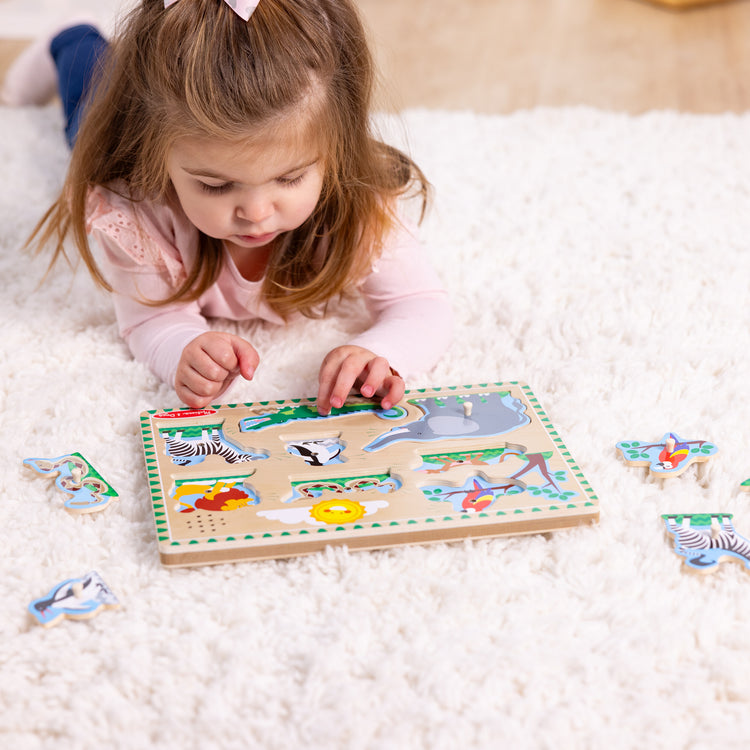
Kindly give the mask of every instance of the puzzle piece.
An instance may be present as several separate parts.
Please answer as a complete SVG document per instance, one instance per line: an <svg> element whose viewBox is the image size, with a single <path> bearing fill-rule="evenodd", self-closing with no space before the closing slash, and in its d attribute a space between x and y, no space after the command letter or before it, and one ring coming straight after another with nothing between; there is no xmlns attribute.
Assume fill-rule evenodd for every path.
<svg viewBox="0 0 750 750"><path fill-rule="evenodd" d="M725 560L741 562L750 571L750 540L737 533L733 525L731 514L711 513L709 514L691 514L663 515L667 533L673 537L675 553L684 557L684 563L693 570L707 572L714 569Z"/></svg>
<svg viewBox="0 0 750 750"><path fill-rule="evenodd" d="M660 442L648 443L636 440L630 440L618 442L616 447L625 462L630 465L648 467L649 476L662 478L681 475L691 464L705 462L718 451L717 447L711 443L704 440L696 440L684 441L674 432L667 432Z"/></svg>
<svg viewBox="0 0 750 750"><path fill-rule="evenodd" d="M455 513L477 513L487 510L492 507L497 499L504 496L524 492L527 487L522 483L507 478L498 483L493 483L482 471L466 480L462 485L450 485L443 482L430 485L425 485L420 488L428 500L449 503Z"/></svg>
<svg viewBox="0 0 750 750"><path fill-rule="evenodd" d="M320 466L344 463L346 459L344 455L346 444L338 437L322 437L320 438L302 438L285 441L287 453L298 456L311 466Z"/></svg>
<svg viewBox="0 0 750 750"><path fill-rule="evenodd" d="M247 482L248 477L229 477L222 479L186 479L177 481L170 496L175 501L174 510L181 513L191 513L199 510L218 511L235 511L250 505L257 505L260 501L257 494Z"/></svg>
<svg viewBox="0 0 750 750"><path fill-rule="evenodd" d="M252 449L246 450L239 447L226 438L221 425L202 426L191 434L185 430L177 429L172 431L164 429L162 436L165 441L165 452L176 466L192 466L203 463L208 456L219 455L227 464L239 464L268 458L268 454L264 452L258 452Z"/></svg>
<svg viewBox="0 0 750 750"><path fill-rule="evenodd" d="M365 451L374 452L401 441L418 442L429 442L467 437L472 438L496 436L513 431L530 423L530 418L523 403L509 392L487 392L463 395L445 395L412 399L408 402L418 405L423 414L419 419L393 428L388 432L381 435L364 447Z"/></svg>
<svg viewBox="0 0 750 750"><path fill-rule="evenodd" d="M28 610L38 623L44 627L51 627L66 618L79 620L92 618L103 609L119 608L119 601L101 577L96 571L92 571L81 577L69 579L55 586L43 597L34 600L28 605Z"/></svg>
<svg viewBox="0 0 750 750"><path fill-rule="evenodd" d="M43 475L51 476L56 474L55 485L70 497L63 503L66 510L76 513L88 513L102 510L113 500L118 498L118 494L80 453L74 453L52 458L28 458L23 461L24 465Z"/></svg>

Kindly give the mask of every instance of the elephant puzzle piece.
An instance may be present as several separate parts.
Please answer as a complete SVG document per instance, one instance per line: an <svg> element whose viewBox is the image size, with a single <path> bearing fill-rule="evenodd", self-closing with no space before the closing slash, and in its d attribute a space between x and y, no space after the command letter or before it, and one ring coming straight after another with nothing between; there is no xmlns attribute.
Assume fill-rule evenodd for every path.
<svg viewBox="0 0 750 750"><path fill-rule="evenodd" d="M44 627L50 627L67 618L79 620L92 618L103 609L112 609L120 607L118 599L96 571L92 571L81 577L65 580L54 587L44 596L34 600L29 604L28 609L36 622Z"/></svg>
<svg viewBox="0 0 750 750"><path fill-rule="evenodd" d="M686 565L694 571L709 572L713 570L723 561L734 561L742 563L746 569L750 570L750 540L737 533L732 522L733 515L720 513L708 514L675 514L662 516L666 526L667 534L674 538L674 552L683 557Z"/></svg>
<svg viewBox="0 0 750 750"><path fill-rule="evenodd" d="M118 498L118 494L79 452L52 458L26 458L23 463L36 472L46 476L57 475L55 481L56 486L69 496L63 506L72 513L89 513L103 510L113 500Z"/></svg>
<svg viewBox="0 0 750 750"><path fill-rule="evenodd" d="M551 531L598 520L598 499L528 386L513 382L409 390L400 404L385 411L374 401L352 396L342 407L321 416L314 398L215 406L201 410L154 410L140 414L144 452L161 560L164 565L181 566L290 556L318 551L329 545L345 544L352 549L372 549L404 544Z"/></svg>
<svg viewBox="0 0 750 750"><path fill-rule="evenodd" d="M647 442L636 440L621 441L616 444L616 448L620 453L624 461L630 465L640 467L648 467L649 476L663 478L681 475L691 464L705 462L718 451L717 447L711 443L704 440L692 440L684 441L675 432L667 432L660 442Z"/></svg>

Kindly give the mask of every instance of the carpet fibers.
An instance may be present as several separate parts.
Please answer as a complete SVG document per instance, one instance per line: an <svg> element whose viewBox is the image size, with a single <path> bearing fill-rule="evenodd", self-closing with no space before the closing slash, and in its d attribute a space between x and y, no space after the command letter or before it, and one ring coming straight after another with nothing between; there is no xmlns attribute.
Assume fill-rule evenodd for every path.
<svg viewBox="0 0 750 750"><path fill-rule="evenodd" d="M750 363L750 137L750 116L693 116L654 112L638 117L581 109L536 110L503 117L416 110L378 120L388 140L407 146L434 184L435 200L421 234L456 306L456 339L434 370L409 383L411 387L520 379L529 383L602 502L600 523L550 534L360 552L340 548L289 560L172 570L160 566L139 434L139 411L178 405L174 393L133 360L118 336L110 302L84 275L61 265L41 284L46 262L22 252L23 241L60 186L68 160L57 111L51 108L0 110L0 414L4 487L0 511L0 746L7 748L486 748L746 748L750 737L750 571L730 562L703 576L692 574L670 548L661 514L731 512L738 532L750 536L750 501L739 485L750 476L750 422L744 414ZM347 302L331 318L279 327L230 323L258 347L262 362L254 382L237 384L225 400L250 401L313 395L322 354L367 323L360 304ZM81 451L119 492L120 499L98 515L71 516L54 484L21 465L26 456L55 456ZM92 620L43 629L32 621L25 608L58 581L98 570L123 605ZM614 445L623 439L655 440L670 431L720 447L706 467L659 484L617 459Z"/></svg>

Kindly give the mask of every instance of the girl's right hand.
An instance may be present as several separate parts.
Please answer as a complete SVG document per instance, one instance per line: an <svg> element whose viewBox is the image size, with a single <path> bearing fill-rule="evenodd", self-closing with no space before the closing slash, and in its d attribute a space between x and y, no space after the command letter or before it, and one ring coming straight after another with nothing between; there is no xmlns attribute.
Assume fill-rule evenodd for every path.
<svg viewBox="0 0 750 750"><path fill-rule="evenodd" d="M179 362L175 379L175 390L178 396L185 405L194 408L202 408L211 403L226 390L239 374L248 381L252 379L259 362L258 354L252 345L241 337L228 333L209 331L196 337L184 348Z"/></svg>

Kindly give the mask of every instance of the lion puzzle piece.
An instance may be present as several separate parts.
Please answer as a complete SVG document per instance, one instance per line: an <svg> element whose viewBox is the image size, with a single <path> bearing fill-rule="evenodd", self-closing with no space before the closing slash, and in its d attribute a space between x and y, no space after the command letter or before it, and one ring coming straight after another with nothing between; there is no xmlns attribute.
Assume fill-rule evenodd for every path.
<svg viewBox="0 0 750 750"><path fill-rule="evenodd" d="M695 571L708 572L714 569L723 561L727 560L741 562L746 569L750 570L750 540L737 533L732 522L732 515L724 513L712 513L710 514L687 514L663 515L667 533L674 538L674 552L684 557L685 564Z"/></svg>
<svg viewBox="0 0 750 750"><path fill-rule="evenodd" d="M713 444L704 440L696 440L684 441L673 432L669 432L662 438L661 442L647 443L636 440L621 441L616 444L617 449L626 463L633 466L648 466L649 476L662 478L681 475L692 463L703 463L719 451L717 447Z"/></svg>
<svg viewBox="0 0 750 750"><path fill-rule="evenodd" d="M64 503L66 510L76 513L88 513L102 510L114 499L118 498L118 494L79 452L54 458L27 458L22 463L39 473L47 476L57 474L55 481L57 487L70 496Z"/></svg>
<svg viewBox="0 0 750 750"><path fill-rule="evenodd" d="M119 607L119 601L101 577L96 571L92 571L81 577L69 579L57 585L44 596L31 602L27 608L37 622L44 627L51 627L66 618L75 619L88 619L95 616L102 609L113 609Z"/></svg>

